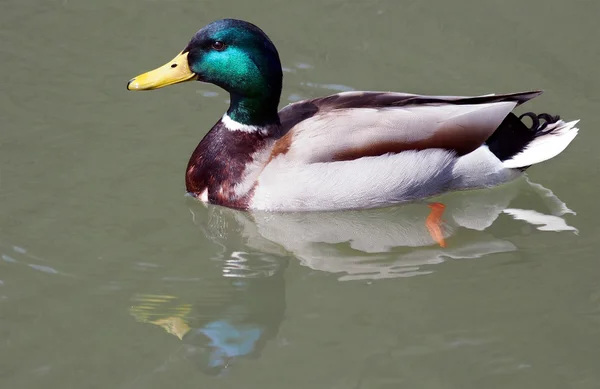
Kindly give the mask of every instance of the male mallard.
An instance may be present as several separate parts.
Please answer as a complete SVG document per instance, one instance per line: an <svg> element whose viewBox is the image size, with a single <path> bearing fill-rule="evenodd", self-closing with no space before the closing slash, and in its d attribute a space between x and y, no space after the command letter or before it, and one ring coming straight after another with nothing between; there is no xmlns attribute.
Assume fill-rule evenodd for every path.
<svg viewBox="0 0 600 389"><path fill-rule="evenodd" d="M277 50L265 33L255 25L241 20L226 19L213 22L198 31L184 49L174 59L163 66L128 81L127 90L150 90L195 79L217 85L230 93L230 108L200 142L190 158L186 173L186 187L188 192L202 201L238 209L288 211L370 208L429 197L446 191L486 187L504 183L517 177L529 166L552 158L564 150L577 134L576 121L567 123L552 115L527 113L518 117L511 111L517 106L539 95L541 91L479 96L431 96L385 92L347 92L296 102L278 110L282 84L282 68ZM521 120L525 115L534 122L529 129Z"/></svg>

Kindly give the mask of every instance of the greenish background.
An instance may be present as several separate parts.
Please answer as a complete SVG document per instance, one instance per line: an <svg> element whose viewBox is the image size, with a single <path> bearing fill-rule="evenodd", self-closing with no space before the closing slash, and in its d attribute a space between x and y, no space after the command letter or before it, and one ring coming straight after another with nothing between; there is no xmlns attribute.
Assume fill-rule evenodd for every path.
<svg viewBox="0 0 600 389"><path fill-rule="evenodd" d="M0 78L0 387L7 388L498 388L596 388L600 386L600 273L598 263L599 86L598 1L571 1L327 1L54 0L4 0L0 14ZM428 94L469 95L543 89L546 93L528 104L527 109L561 115L565 120L580 119L580 134L561 156L531 168L526 179L493 190L445 195L447 248L437 246L422 224L430 209L420 204L390 210L290 217L256 217L194 203L184 196L184 169L192 149L227 107L227 96L212 84L187 84L147 93L126 92L126 80L173 58L201 26L221 17L245 18L263 28L278 47L285 69L282 103L347 90L390 90Z"/></svg>

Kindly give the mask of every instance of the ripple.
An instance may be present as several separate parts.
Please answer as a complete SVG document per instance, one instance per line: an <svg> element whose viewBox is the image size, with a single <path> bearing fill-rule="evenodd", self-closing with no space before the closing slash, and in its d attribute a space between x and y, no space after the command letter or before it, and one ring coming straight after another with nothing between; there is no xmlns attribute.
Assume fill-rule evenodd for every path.
<svg viewBox="0 0 600 389"><path fill-rule="evenodd" d="M311 65L306 63L300 63L302 62L294 64L296 65L294 66L299 69L311 69L315 67Z"/></svg>
<svg viewBox="0 0 600 389"><path fill-rule="evenodd" d="M45 365L47 366L42 366L33 370L32 373L38 375L44 375L48 374L51 371L52 367L51 365Z"/></svg>
<svg viewBox="0 0 600 389"><path fill-rule="evenodd" d="M27 252L28 251L24 248L17 246L13 246L13 250L21 254L26 254Z"/></svg>
<svg viewBox="0 0 600 389"><path fill-rule="evenodd" d="M195 282L202 281L202 278L198 277L184 277L171 276L167 277L162 277L161 280L163 281L182 282Z"/></svg>
<svg viewBox="0 0 600 389"><path fill-rule="evenodd" d="M46 273L51 274L59 274L59 272L55 269L49 266L38 265L34 264L29 264L28 266L33 269L36 270Z"/></svg>
<svg viewBox="0 0 600 389"><path fill-rule="evenodd" d="M160 267L160 265L153 263L141 262L137 262L136 265L141 267L156 268Z"/></svg>
<svg viewBox="0 0 600 389"><path fill-rule="evenodd" d="M301 95L297 94L292 94L287 97L288 101L294 102L299 101L304 99Z"/></svg>
<svg viewBox="0 0 600 389"><path fill-rule="evenodd" d="M202 95L204 97L215 97L219 95L219 93L213 91L199 90L198 89L197 93Z"/></svg>
<svg viewBox="0 0 600 389"><path fill-rule="evenodd" d="M314 88L318 88L336 91L341 92L354 91L355 89L349 86L344 85L340 84L321 84L309 82L302 82L301 85L310 87Z"/></svg>
<svg viewBox="0 0 600 389"><path fill-rule="evenodd" d="M11 263L16 263L19 262L15 259L7 255L4 254L0 257L5 261Z"/></svg>

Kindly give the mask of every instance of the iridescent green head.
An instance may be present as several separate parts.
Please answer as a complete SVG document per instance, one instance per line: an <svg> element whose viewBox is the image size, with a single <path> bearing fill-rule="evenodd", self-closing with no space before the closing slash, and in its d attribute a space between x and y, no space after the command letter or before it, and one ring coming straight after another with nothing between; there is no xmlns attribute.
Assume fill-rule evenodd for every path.
<svg viewBox="0 0 600 389"><path fill-rule="evenodd" d="M278 121L277 111L282 87L282 71L278 52L266 34L256 26L248 22L232 19L222 19L214 22L204 27L195 34L182 52L164 66L130 80L128 84L128 90L150 90L190 80L197 80L214 84L228 91L231 97L231 103L228 113L232 119L244 124L260 125L273 123Z"/></svg>

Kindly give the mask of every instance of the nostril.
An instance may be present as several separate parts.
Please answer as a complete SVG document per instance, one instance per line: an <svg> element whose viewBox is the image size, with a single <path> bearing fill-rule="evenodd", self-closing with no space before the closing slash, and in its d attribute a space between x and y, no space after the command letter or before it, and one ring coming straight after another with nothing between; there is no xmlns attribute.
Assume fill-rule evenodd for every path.
<svg viewBox="0 0 600 389"><path fill-rule="evenodd" d="M171 65L171 68L176 68L177 66L177 64L175 63Z"/></svg>

